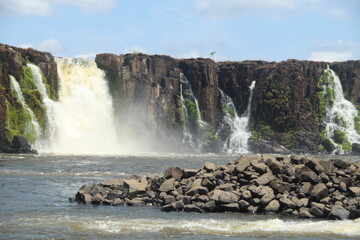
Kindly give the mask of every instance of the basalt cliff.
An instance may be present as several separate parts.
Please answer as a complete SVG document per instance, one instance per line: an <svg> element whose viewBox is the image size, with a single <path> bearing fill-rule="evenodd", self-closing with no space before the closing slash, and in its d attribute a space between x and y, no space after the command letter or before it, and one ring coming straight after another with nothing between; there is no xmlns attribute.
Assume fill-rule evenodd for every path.
<svg viewBox="0 0 360 240"><path fill-rule="evenodd" d="M154 150L166 148L170 150L191 150L207 152L217 152L226 151L225 146L235 128L230 124L242 116L249 108L249 120L246 128L250 136L247 144L250 152L298 152L329 153L340 150L359 152L359 144L350 142L346 131L338 131L329 136L326 121L330 107L334 104L335 92L329 87L334 85L330 69L339 77L345 98L356 107L360 106L360 61L336 62L332 63L291 60L279 62L252 61L234 62L215 62L207 58L187 59L177 59L167 56L136 53L123 55L105 54L97 54L95 61L98 67L104 71L113 102L115 120L115 125L118 129L120 138L126 138L126 132L120 133L124 128L131 129L141 138L151 142ZM13 136L26 136L31 144L36 140L31 132L26 130L26 123L29 119L19 98L11 85L11 76L19 83L27 105L34 113L44 134L49 120L45 116L44 98L36 88L28 65L33 64L40 67L49 97L57 102L59 91L59 79L56 62L51 54L30 49L22 49L0 44L0 147L4 149L10 147ZM360 135L360 116L354 116L351 124ZM337 116L337 124L349 125L342 117ZM250 89L251 84L255 81L255 87Z"/></svg>

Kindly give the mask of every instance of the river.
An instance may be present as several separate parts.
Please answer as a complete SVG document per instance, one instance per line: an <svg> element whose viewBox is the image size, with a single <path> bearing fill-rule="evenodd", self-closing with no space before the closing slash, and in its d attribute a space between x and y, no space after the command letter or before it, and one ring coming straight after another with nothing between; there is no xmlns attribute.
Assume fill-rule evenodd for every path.
<svg viewBox="0 0 360 240"><path fill-rule="evenodd" d="M203 214L178 212L164 213L157 207L125 207L100 206L96 207L74 203L69 203L68 198L73 197L78 189L83 185L89 183L117 177L126 177L136 173L142 176L150 176L161 175L167 167L175 165L185 168L199 168L207 161L224 164L236 158L236 155L168 155L164 156L153 154L135 156L89 155L61 155L51 154L29 155L4 155L0 156L0 239L170 239L223 239L225 235L227 239L360 239L360 219L343 221L307 220L277 215L260 215L237 213L207 213Z"/></svg>

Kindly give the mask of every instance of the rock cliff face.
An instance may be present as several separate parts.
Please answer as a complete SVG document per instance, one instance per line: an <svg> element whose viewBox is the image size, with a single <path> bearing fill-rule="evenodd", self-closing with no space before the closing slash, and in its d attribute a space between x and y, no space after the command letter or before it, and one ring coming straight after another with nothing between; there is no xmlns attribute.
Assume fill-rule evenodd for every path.
<svg viewBox="0 0 360 240"><path fill-rule="evenodd" d="M39 110L34 114L38 117L44 119L43 115L45 110L41 102L42 100L41 95L37 90L33 88L33 80L30 71L26 66L27 63L32 63L40 67L44 77L43 81L49 86L49 93L53 99L58 99L58 85L57 66L51 53L41 52L30 48L26 49L18 48L2 44L0 44L0 148L4 149L10 147L12 138L15 135L26 135L24 132L24 125L28 114L24 114L24 108L17 97L11 90L10 75L14 77L19 82L20 86L24 92L24 97L30 108L33 108ZM39 119L39 121L45 122Z"/></svg>
<svg viewBox="0 0 360 240"><path fill-rule="evenodd" d="M319 94L321 90L318 86L319 80L328 64L323 62L289 60L277 63L261 61L227 62L216 63L209 59L191 59L179 60L166 56L150 56L142 54L117 56L110 54L102 54L97 56L96 61L100 67L106 71L114 92L113 96L119 104L118 109L130 106L137 102L145 103L145 108L148 115L147 124L154 134L159 129L169 129L176 129L176 133L181 135L181 115L179 103L179 73L183 72L191 84L194 94L198 101L202 119L208 123L216 130L220 122L222 113L219 98L219 89L223 90L233 101L239 115L243 114L247 107L250 93L249 87L252 81L256 81L251 109L250 128L253 136L250 140L250 146L253 151L281 151L280 144L293 151L302 152L316 152L323 150L324 138L321 133L325 129L320 115L321 101ZM349 99L358 104L360 100L360 61L349 61L329 64L332 69L338 74L342 82L345 94ZM167 84L167 80L172 84Z"/></svg>

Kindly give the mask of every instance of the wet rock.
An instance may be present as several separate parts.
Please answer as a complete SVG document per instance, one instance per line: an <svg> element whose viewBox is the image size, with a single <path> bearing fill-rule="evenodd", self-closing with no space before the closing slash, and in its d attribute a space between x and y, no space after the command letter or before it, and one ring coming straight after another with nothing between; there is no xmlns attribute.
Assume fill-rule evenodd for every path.
<svg viewBox="0 0 360 240"><path fill-rule="evenodd" d="M314 216L308 211L311 209L307 208L303 207L304 208L300 208L299 213L299 217L302 218L314 218Z"/></svg>
<svg viewBox="0 0 360 240"><path fill-rule="evenodd" d="M333 206L328 216L328 219L333 220L344 220L349 218L350 212L341 206Z"/></svg>
<svg viewBox="0 0 360 240"><path fill-rule="evenodd" d="M349 165L349 163L343 160L339 159L333 159L330 161L332 161L334 165L340 169L346 169Z"/></svg>
<svg viewBox="0 0 360 240"><path fill-rule="evenodd" d="M190 205L185 205L183 209L184 212L191 212L202 213L205 211L200 208L196 206L194 205L196 204L188 204Z"/></svg>
<svg viewBox="0 0 360 240"><path fill-rule="evenodd" d="M237 212L239 211L239 204L237 203L230 203L226 204L222 204L220 208L222 211Z"/></svg>
<svg viewBox="0 0 360 240"><path fill-rule="evenodd" d="M305 182L310 182L314 183L317 182L317 174L309 168L307 167L304 167L296 169L296 176L300 181Z"/></svg>
<svg viewBox="0 0 360 240"><path fill-rule="evenodd" d="M311 207L309 211L310 213L316 217L321 218L322 218L324 214L323 211L316 207Z"/></svg>
<svg viewBox="0 0 360 240"><path fill-rule="evenodd" d="M209 212L213 212L216 208L216 204L214 200L211 200L205 203L204 204L202 208L206 211Z"/></svg>
<svg viewBox="0 0 360 240"><path fill-rule="evenodd" d="M148 183L146 179L143 178L138 180L134 179L128 179L124 181L124 192L131 196L132 197L144 194L146 192L146 188Z"/></svg>

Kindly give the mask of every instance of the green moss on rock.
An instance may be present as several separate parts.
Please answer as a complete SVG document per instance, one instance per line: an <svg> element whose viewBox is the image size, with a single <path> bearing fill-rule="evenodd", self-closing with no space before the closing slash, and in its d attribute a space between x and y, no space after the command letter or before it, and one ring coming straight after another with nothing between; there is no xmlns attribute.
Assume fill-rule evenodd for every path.
<svg viewBox="0 0 360 240"><path fill-rule="evenodd" d="M46 118L46 109L44 105L43 104L43 98L41 94L38 90L34 90L25 89L23 92L24 98L29 108L31 109L35 116L41 128L43 129L45 128Z"/></svg>

